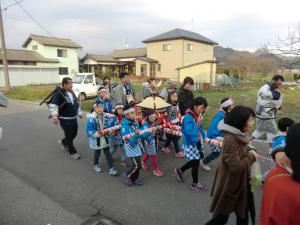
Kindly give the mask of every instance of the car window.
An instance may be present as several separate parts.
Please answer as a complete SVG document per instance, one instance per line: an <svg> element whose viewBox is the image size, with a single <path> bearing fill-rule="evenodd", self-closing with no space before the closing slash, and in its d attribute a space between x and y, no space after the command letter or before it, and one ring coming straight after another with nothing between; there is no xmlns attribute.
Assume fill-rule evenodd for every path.
<svg viewBox="0 0 300 225"><path fill-rule="evenodd" d="M93 75L87 75L85 79L85 83L93 83Z"/></svg>
<svg viewBox="0 0 300 225"><path fill-rule="evenodd" d="M76 75L72 78L72 82L76 84L81 84L84 78L84 76L82 75Z"/></svg>

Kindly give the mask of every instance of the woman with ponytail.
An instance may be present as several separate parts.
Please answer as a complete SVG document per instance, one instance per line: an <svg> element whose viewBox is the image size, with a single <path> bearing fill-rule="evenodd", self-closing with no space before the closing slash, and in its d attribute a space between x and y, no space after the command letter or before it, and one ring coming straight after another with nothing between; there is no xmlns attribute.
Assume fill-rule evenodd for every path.
<svg viewBox="0 0 300 225"><path fill-rule="evenodd" d="M300 225L300 215L299 217L300 208L300 140L299 136L300 132L300 123L298 123L289 128L286 140L286 147L285 152L287 156L291 161L291 168L287 166L283 168L278 165L270 171L266 180L263 186L263 197L261 206L260 225L271 225L275 224L282 225Z"/></svg>

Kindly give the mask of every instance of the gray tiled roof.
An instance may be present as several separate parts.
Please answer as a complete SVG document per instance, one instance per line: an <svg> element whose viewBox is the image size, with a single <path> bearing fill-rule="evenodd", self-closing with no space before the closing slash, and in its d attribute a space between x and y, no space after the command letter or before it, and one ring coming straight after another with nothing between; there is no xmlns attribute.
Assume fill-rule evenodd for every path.
<svg viewBox="0 0 300 225"><path fill-rule="evenodd" d="M90 58L97 62L118 62L118 60L114 58L110 55L101 55L91 54L87 54L81 59L82 63L86 58Z"/></svg>
<svg viewBox="0 0 300 225"><path fill-rule="evenodd" d="M161 41L166 40L182 39L191 40L214 45L217 44L217 43L197 33L185 30L178 28L175 29L162 34L149 38L143 41L144 43L148 43Z"/></svg>
<svg viewBox="0 0 300 225"><path fill-rule="evenodd" d="M70 39L61 38L44 36L37 35L31 34L26 40L23 45L22 47L26 47L30 42L32 40L34 40L43 45L50 46L54 46L72 48L82 48L81 46Z"/></svg>
<svg viewBox="0 0 300 225"><path fill-rule="evenodd" d="M8 49L6 50L7 54L7 60L10 61L19 61L38 62L54 62L52 63L60 62L56 59L45 58L38 53L34 51L17 49ZM2 54L0 54L0 60L2 60Z"/></svg>
<svg viewBox="0 0 300 225"><path fill-rule="evenodd" d="M110 55L115 58L131 58L142 57L146 57L147 55L147 49L145 48L132 48L130 49L122 49L114 50Z"/></svg>

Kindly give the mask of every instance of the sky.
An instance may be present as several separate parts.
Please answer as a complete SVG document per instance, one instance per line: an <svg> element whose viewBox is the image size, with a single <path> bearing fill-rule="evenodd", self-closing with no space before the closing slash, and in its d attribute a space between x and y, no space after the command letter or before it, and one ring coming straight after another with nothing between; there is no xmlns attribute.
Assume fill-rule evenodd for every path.
<svg viewBox="0 0 300 225"><path fill-rule="evenodd" d="M300 1L294 0L277 1L263 0L216 0L212 1L202 0L103 0L24 0L20 3L38 23L44 27L46 31L37 25L17 4L5 9L16 0L1 0L1 4L3 15L5 36L7 48L21 48L23 43L29 34L48 35L72 39L84 48L80 51L81 56L86 53L105 54L117 49L140 47L144 47L143 40L176 28L180 28L196 32L215 41L222 46L242 50L254 51L267 43L274 43L280 37L286 37L288 30L300 23Z"/></svg>

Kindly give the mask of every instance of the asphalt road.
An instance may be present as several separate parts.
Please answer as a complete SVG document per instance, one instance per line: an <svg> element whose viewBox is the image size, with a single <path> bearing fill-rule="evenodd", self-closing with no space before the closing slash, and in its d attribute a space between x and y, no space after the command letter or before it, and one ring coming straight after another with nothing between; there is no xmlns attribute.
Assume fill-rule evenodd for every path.
<svg viewBox="0 0 300 225"><path fill-rule="evenodd" d="M57 142L63 134L60 127L53 125L48 118L49 113L46 107L33 103L17 101L11 101L7 109L0 109L0 125L3 129L3 137L0 144L0 224L11 225L65 225L94 224L97 219L108 218L107 224L141 225L189 225L204 224L211 216L208 210L211 199L208 193L199 193L190 189L191 177L188 173L186 177L186 183L180 185L176 179L173 170L184 163L186 159L177 159L173 154L167 155L159 151L159 163L162 170L167 173L165 177L155 177L148 171L141 173L141 178L145 181L145 185L141 187L128 187L124 185L122 176L112 177L108 175L104 155L100 156L104 172L97 174L92 168L92 152L89 148L84 132L84 121L79 121L79 134L75 143L78 150L82 157L79 161L72 160L67 153L61 150ZM201 170L199 174L200 181L210 188L218 161L211 163L212 171L208 172ZM261 190L255 192L257 210L259 210ZM117 158L115 165L121 175L124 171ZM267 146L260 142L256 144L260 150L267 151ZM261 161L262 167L266 167L269 162ZM229 224L234 224L234 216L231 216Z"/></svg>

